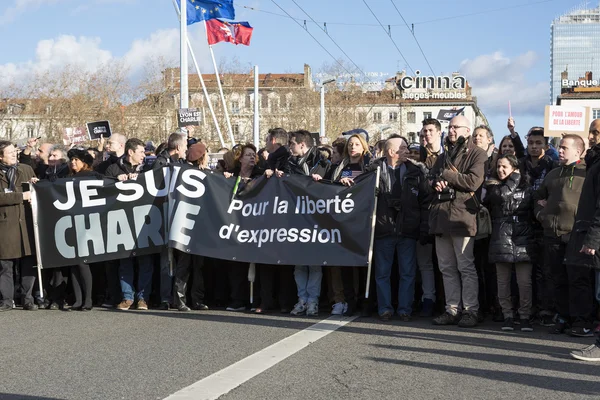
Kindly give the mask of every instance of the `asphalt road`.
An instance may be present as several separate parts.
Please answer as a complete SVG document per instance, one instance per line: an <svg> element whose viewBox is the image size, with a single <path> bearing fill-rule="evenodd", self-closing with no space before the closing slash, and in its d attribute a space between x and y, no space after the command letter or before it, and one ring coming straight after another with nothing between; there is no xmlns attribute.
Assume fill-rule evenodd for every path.
<svg viewBox="0 0 600 400"><path fill-rule="evenodd" d="M225 399L346 399L350 398L467 399L600 399L600 365L571 360L568 355L569 350L589 345L593 340L549 335L539 326L534 333L502 333L499 324L488 322L474 329L466 330L455 327L435 327L425 318L406 323L395 320L385 324L371 318L360 318L315 342L221 397ZM222 311L181 313L174 311L123 312L95 309L89 313L52 311L25 312L18 310L0 314L0 399L162 399L325 318L294 318L278 314L260 316Z"/></svg>

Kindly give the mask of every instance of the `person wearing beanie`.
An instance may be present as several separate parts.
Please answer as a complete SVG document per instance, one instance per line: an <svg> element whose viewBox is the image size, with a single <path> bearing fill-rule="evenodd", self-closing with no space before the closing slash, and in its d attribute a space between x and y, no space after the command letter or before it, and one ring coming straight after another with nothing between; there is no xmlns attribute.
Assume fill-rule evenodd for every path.
<svg viewBox="0 0 600 400"><path fill-rule="evenodd" d="M186 158L188 162L202 169L208 169L208 162L207 149L205 143L197 142L188 148L187 156Z"/></svg>

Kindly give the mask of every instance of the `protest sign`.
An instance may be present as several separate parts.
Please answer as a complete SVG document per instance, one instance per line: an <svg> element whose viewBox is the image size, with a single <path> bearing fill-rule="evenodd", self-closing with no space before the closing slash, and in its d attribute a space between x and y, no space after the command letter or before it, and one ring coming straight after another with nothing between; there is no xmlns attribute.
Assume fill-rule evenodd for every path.
<svg viewBox="0 0 600 400"><path fill-rule="evenodd" d="M72 127L68 128L65 128L63 134L63 143L66 147L72 144L76 144L84 142L88 140L88 135L85 128L81 127Z"/></svg>
<svg viewBox="0 0 600 400"><path fill-rule="evenodd" d="M200 124L202 117L202 113L199 109L195 108L184 108L178 110L177 114L178 122L178 127L183 127L191 125L197 126Z"/></svg>
<svg viewBox="0 0 600 400"><path fill-rule="evenodd" d="M544 136L559 137L565 134L577 134L586 140L590 121L590 111L588 107L574 106L553 106L547 105L545 109Z"/></svg>
<svg viewBox="0 0 600 400"><path fill-rule="evenodd" d="M318 265L367 266L372 224L364 224L372 218L375 202L375 174L371 174L351 187L314 182L309 176L289 176L277 179L259 178L239 193L232 195L237 180L187 166L173 165L141 174L135 180L120 182L108 180L60 179L54 182L40 181L34 185L37 208L40 253L47 268L118 259L159 252L165 245L187 253L229 260L277 265Z"/></svg>
<svg viewBox="0 0 600 400"><path fill-rule="evenodd" d="M103 137L107 138L111 136L111 130L109 121L99 121L95 122L87 123L87 129L90 140L95 140L99 139Z"/></svg>

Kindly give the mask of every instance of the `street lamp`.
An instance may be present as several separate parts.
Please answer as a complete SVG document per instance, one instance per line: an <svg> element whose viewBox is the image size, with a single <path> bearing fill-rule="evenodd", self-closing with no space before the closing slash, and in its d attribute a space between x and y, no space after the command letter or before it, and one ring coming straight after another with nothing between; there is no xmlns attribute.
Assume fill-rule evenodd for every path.
<svg viewBox="0 0 600 400"><path fill-rule="evenodd" d="M322 82L320 90L320 137L322 142L325 137L325 85L332 83L336 81L336 79L329 79Z"/></svg>

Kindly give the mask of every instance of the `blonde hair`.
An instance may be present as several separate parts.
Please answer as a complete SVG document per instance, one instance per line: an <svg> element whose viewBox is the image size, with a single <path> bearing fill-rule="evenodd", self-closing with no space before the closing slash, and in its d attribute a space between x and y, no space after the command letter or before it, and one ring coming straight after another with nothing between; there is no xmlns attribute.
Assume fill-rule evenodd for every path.
<svg viewBox="0 0 600 400"><path fill-rule="evenodd" d="M368 144L362 135L358 134L353 134L353 135L349 137L345 144L343 154L343 158L348 158L350 157L348 152L350 140L353 138L357 138L361 144L363 148L363 151L361 155L361 158L365 158L363 157L368 154L369 156L371 155Z"/></svg>

